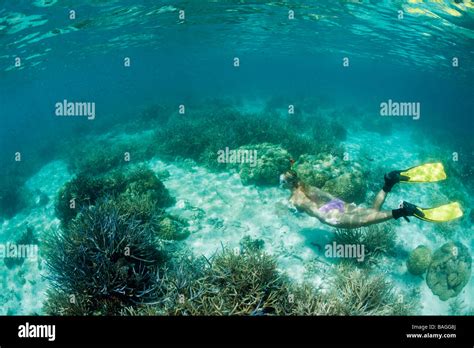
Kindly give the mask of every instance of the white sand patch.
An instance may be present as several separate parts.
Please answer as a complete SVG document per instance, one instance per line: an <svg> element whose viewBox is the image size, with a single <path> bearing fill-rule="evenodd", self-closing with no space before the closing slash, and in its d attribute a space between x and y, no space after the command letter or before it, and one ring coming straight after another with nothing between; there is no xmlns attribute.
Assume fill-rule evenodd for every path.
<svg viewBox="0 0 474 348"><path fill-rule="evenodd" d="M45 233L59 227L59 220L55 218L54 207L54 201L57 192L71 177L64 162L56 161L46 165L24 184L33 193L34 206L29 210L18 214L11 219L4 221L0 229L0 242L4 243L8 241L13 242L26 231L26 225L33 228L35 236L41 240ZM36 259L25 259L24 264L8 269L2 260L0 260L0 303L0 315L10 314L15 315L22 315L41 314L48 284L44 277L45 273L44 261L41 256L41 242L39 248L40 256ZM37 196L42 198L36 200Z"/></svg>

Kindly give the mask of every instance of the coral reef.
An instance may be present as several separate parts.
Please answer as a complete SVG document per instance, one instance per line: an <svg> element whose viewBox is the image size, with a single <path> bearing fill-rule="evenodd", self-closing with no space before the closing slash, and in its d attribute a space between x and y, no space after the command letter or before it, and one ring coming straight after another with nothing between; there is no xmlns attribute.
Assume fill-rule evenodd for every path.
<svg viewBox="0 0 474 348"><path fill-rule="evenodd" d="M189 232L186 228L186 222L182 221L182 220L167 214L165 214L159 219L158 223L157 234L160 239L169 240L183 240L189 236Z"/></svg>
<svg viewBox="0 0 474 348"><path fill-rule="evenodd" d="M363 175L359 172L354 172L350 173L345 173L333 179L328 180L324 185L322 189L343 200L349 202L353 202L360 203L365 201L366 188L365 183L363 180Z"/></svg>
<svg viewBox="0 0 474 348"><path fill-rule="evenodd" d="M64 223L67 223L77 215L83 207L87 207L94 204L96 200L100 197L108 195L114 195L116 191L121 192L124 188L125 184L121 178L112 176L108 177L94 177L87 174L80 174L63 186L58 193L55 206L56 214L59 219Z"/></svg>
<svg viewBox="0 0 474 348"><path fill-rule="evenodd" d="M342 264L336 271L336 277L334 283L334 287L330 290L329 297L335 302L333 315L408 315L412 312L414 304L412 300L402 294L397 294L394 289L393 284L384 279L383 274L373 275L367 270L363 270Z"/></svg>
<svg viewBox="0 0 474 348"><path fill-rule="evenodd" d="M337 244L346 245L363 245L365 254L363 262L356 261L356 259L351 259L358 265L369 265L377 262L377 257L393 252L396 242L396 236L391 225L386 223L385 224L371 225L366 227L355 229L336 229L334 236L334 240Z"/></svg>
<svg viewBox="0 0 474 348"><path fill-rule="evenodd" d="M139 133L137 135L124 137L123 134L119 136L112 133L107 136L85 138L79 142L82 146L77 146L77 140L73 143L66 143L63 148L67 148L67 152L63 152L61 156L68 164L71 171L75 173L86 173L89 175L99 175L117 169L123 169L135 163L149 159L155 155L155 145L151 138L153 134Z"/></svg>
<svg viewBox="0 0 474 348"><path fill-rule="evenodd" d="M315 186L324 190L339 198L348 202L354 202L359 203L364 202L367 188L361 166L357 163L345 161L336 156L330 155L302 155L295 164L294 168L303 183L310 186Z"/></svg>
<svg viewBox="0 0 474 348"><path fill-rule="evenodd" d="M234 109L227 107L202 110L186 116L186 118L178 116L172 117L164 128L157 130L157 136L160 140L159 150L162 154L174 157L178 156L195 160L211 168L219 168L224 170L225 166L217 162L217 152L226 148L235 149L245 145L249 146L264 143L272 143L280 146L296 157L304 153L316 153L320 151L320 146L313 141L310 136L305 135L286 121L281 119L270 119L264 115L252 114L244 114Z"/></svg>
<svg viewBox="0 0 474 348"><path fill-rule="evenodd" d="M130 208L137 209L147 209L148 200L144 196L148 196L154 203L155 207L166 207L172 204L174 201L163 184L150 169L139 167L124 173L120 171L114 171L98 176L92 176L88 174L79 174L59 191L56 202L56 214L61 221L66 224L74 218L84 207L88 207L95 204L97 199L103 197L117 198L126 206L126 200L133 201L139 205L135 208L129 203ZM141 197L144 202L142 206L136 197ZM75 202L71 206L71 200Z"/></svg>
<svg viewBox="0 0 474 348"><path fill-rule="evenodd" d="M431 250L427 247L423 245L420 245L411 252L408 259L406 263L408 271L414 275L421 275L425 273L429 266L432 260Z"/></svg>
<svg viewBox="0 0 474 348"><path fill-rule="evenodd" d="M263 250L265 243L262 239L254 239L250 236L246 236L241 239L239 243L240 247L240 251L243 253L248 251L255 252L263 251Z"/></svg>
<svg viewBox="0 0 474 348"><path fill-rule="evenodd" d="M168 191L160 179L155 174L152 170L143 167L139 167L125 175L125 180L127 185L123 194L128 196L147 195L153 200L158 207L167 207L174 203L174 199L170 195Z"/></svg>
<svg viewBox="0 0 474 348"><path fill-rule="evenodd" d="M277 145L265 143L252 146L243 146L238 149L243 150L256 151L257 155L256 164L246 163L239 163L231 166L238 168L238 171L243 184L247 185L251 184L262 185L278 185L280 174L284 172L290 168L290 154L284 149Z"/></svg>
<svg viewBox="0 0 474 348"><path fill-rule="evenodd" d="M118 209L113 200L99 200L95 205L83 210L67 227L53 233L46 239L44 248L52 286L49 300L46 306L46 312L50 314L112 315L119 314L123 307L130 306L140 303L152 301L156 298L159 285L158 276L160 268L165 263L166 255L157 245L156 234L151 225L141 221L133 215L125 214Z"/></svg>
<svg viewBox="0 0 474 348"><path fill-rule="evenodd" d="M432 261L428 269L426 280L428 286L432 291L436 295L442 300L445 301L452 297L456 297L466 285L470 279L471 271L472 258L467 248L459 242L448 242L442 246L433 253Z"/></svg>
<svg viewBox="0 0 474 348"><path fill-rule="evenodd" d="M328 284L328 290L324 291L306 284L294 284L283 274L276 269L275 259L262 251L263 241L255 240L249 237L241 239L240 252L224 249L210 260L204 259L197 260L186 257L175 259L169 273L165 276L163 296L158 306L145 306L125 309L124 314L131 315L249 315L253 316L272 315L405 315L411 313L414 307L413 299L396 292L392 284L385 280L382 275L372 275L368 270L362 271L347 264L339 266Z"/></svg>
<svg viewBox="0 0 474 348"><path fill-rule="evenodd" d="M174 296L169 296L176 300L168 304L168 310L170 314L189 315L254 315L261 312L266 313L283 314L275 312L281 298L286 296L285 290L286 282L276 269L276 264L273 258L259 251L244 248L240 253L225 249L211 260L204 270L196 274L186 287L181 286Z"/></svg>

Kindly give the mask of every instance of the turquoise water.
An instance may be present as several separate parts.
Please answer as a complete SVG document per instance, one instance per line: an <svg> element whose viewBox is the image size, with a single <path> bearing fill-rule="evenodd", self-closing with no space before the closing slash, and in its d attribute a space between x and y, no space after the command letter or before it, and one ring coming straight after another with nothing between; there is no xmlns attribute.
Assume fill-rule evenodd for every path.
<svg viewBox="0 0 474 348"><path fill-rule="evenodd" d="M141 1L0 1L0 115L3 123L0 129L0 243L36 244L39 257L0 261L0 314L50 314L47 304L53 302L47 290L55 289L65 296L75 292L59 274L47 245L63 250L55 234L66 235L74 232L65 215L77 222L105 199L146 211L148 199L157 205L150 214L158 220L156 247L169 252L171 265L179 264L183 253L211 259L224 250L238 251L244 236L264 243L261 252L274 259L277 271L288 277L291 284L307 283L327 293L342 291L333 285L341 264L349 258L355 275L360 269L393 284L393 293L414 304L410 314L473 314L474 282L471 277L473 180L473 72L474 7L470 1ZM355 265L351 257L333 258L324 253L325 248L341 241L336 229L298 210L291 204L289 191L279 186L278 176L290 168L290 158L296 161L293 168L308 183L367 209L382 186L384 173L429 162L442 162L448 177L445 181L421 184L398 184L388 196L383 208L396 209L402 199L422 207L435 207L455 200L461 204L464 216L451 222L431 223L412 218L410 223L391 220L377 226L383 236L394 236L391 245L377 245L373 262ZM458 244L449 270L431 260L422 274L409 272L407 262L414 249L423 244L433 252L433 260L441 259L441 247L450 242ZM222 163L217 155L226 149L256 151L256 163ZM448 299L438 294L431 278L446 270L446 283L450 272L462 274L450 286ZM149 169L156 180L143 175L139 185L127 175L137 167ZM391 106L391 116L382 114L382 103L406 107L399 116ZM155 180L162 182L173 202L162 205L162 192ZM275 314L308 314L268 305ZM393 312L348 311L328 314L397 314ZM252 314L261 308L254 309L210 314ZM118 314L113 311L93 309L80 314ZM119 172L126 176L124 189L112 174ZM181 237L163 234L171 223ZM78 198L78 207L68 211L69 198ZM352 242L369 247L367 239L353 237ZM69 102L74 104L70 114L60 108ZM156 311L170 315L173 311L164 305ZM121 297L112 291L104 298ZM191 314L209 314L198 308ZM362 235L375 233L363 228ZM29 229L35 236L25 239ZM326 314L316 310L310 314Z"/></svg>

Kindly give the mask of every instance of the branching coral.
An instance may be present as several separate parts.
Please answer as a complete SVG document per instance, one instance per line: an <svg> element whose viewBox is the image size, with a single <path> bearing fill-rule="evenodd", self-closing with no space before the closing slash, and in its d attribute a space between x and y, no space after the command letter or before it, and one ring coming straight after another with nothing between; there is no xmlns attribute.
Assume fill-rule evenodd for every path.
<svg viewBox="0 0 474 348"><path fill-rule="evenodd" d="M99 200L95 206L85 209L64 229L51 234L45 244L46 258L54 291L50 293L53 297L48 309L49 313L60 314L69 311L64 305L64 297L74 297L78 302L71 307L76 312L79 304L85 315L98 313L111 315L118 314L122 307L137 303L153 301L156 297L158 272L165 259L164 253L158 249L156 242L156 234L149 224L144 224L133 215L123 215L112 200Z"/></svg>
<svg viewBox="0 0 474 348"><path fill-rule="evenodd" d="M396 240L396 236L390 224L379 224L357 229L336 229L334 236L334 240L337 244L348 245L359 245L364 246L364 263L356 263L364 265L373 263L377 261L376 258L383 254L388 254L394 250Z"/></svg>
<svg viewBox="0 0 474 348"><path fill-rule="evenodd" d="M335 274L329 281L328 290L324 291L307 284L294 284L283 274L277 270L275 259L262 251L258 242L247 237L241 244L240 253L224 249L210 260L186 258L172 261L173 266L168 272L162 288L166 288L158 306L146 306L126 310L127 315L137 315L169 314L178 315L399 315L408 314L414 307L411 299L396 292L391 284L381 275L373 275L368 270L363 271L348 264L340 265L336 270Z"/></svg>
<svg viewBox="0 0 474 348"><path fill-rule="evenodd" d="M176 302L169 308L173 314L199 315L252 315L260 312L267 313L274 313L276 307L282 296L285 296L285 282L277 270L275 260L271 257L263 253L254 251L249 252L237 253L230 250L224 250L213 259L200 277L189 283L188 287L180 289L183 301L179 302L179 294Z"/></svg>
<svg viewBox="0 0 474 348"><path fill-rule="evenodd" d="M100 310L96 309L95 313L102 313L113 308L115 313L122 315L281 315L400 315L409 314L414 307L411 299L396 292L391 284L381 275L373 275L367 270L361 270L349 264L343 264L338 267L333 277L328 279L327 290L322 290L306 284L295 284L277 269L275 258L265 253L259 240L244 238L237 250L224 249L209 259L202 257L197 259L186 253L172 256L158 274L154 291L155 297L153 303L128 303L120 302L120 309L109 302L101 302ZM91 297L82 297L67 313L83 313L83 308L98 307L97 302ZM64 291L61 296L53 296L51 303L65 303ZM59 308L69 307L65 304Z"/></svg>
<svg viewBox="0 0 474 348"><path fill-rule="evenodd" d="M61 221L66 224L78 214L81 209L94 205L97 199L104 197L117 198L125 207L127 199L129 201L128 205L131 209L138 210L142 210L150 208L147 198L151 199L156 207L166 207L172 204L174 201L163 184L150 169L139 167L124 173L116 171L97 176L93 176L86 174L81 174L77 176L72 180L64 185L58 194L56 204L56 214ZM135 208L130 202L132 201L139 205ZM140 199L144 201L140 205Z"/></svg>
<svg viewBox="0 0 474 348"><path fill-rule="evenodd" d="M71 170L76 173L87 173L90 175L99 175L116 169L118 170L123 169L133 164L153 157L155 153L155 145L150 135L139 133L140 137L136 135L125 138L112 135L106 137L97 139L97 137L86 138L79 142L81 146L76 145L77 141L71 143L67 143L64 147L69 150L63 153L61 157L65 159Z"/></svg>
<svg viewBox="0 0 474 348"><path fill-rule="evenodd" d="M230 107L216 110L207 110L203 113L198 113L192 116L172 118L166 126L156 132L161 144L160 151L166 155L190 158L205 164L211 168L226 168L217 162L217 152L226 148L235 149L245 145L252 146L263 143L270 143L278 145L285 149L294 156L298 156L303 153L310 153L318 151L319 147L308 136L302 135L300 131L281 120L269 119L260 115L243 114Z"/></svg>
<svg viewBox="0 0 474 348"><path fill-rule="evenodd" d="M333 307L335 310L334 315L408 315L413 309L413 304L411 300L402 294L397 294L394 290L393 284L384 279L383 275L373 275L367 270L362 270L346 264L339 267L336 271L334 286L327 295L331 301L335 301Z"/></svg>

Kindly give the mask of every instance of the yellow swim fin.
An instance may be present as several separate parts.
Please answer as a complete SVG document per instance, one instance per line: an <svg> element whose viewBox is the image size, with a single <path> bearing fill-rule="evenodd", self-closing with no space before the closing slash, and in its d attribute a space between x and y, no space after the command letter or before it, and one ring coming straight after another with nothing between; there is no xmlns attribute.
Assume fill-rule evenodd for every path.
<svg viewBox="0 0 474 348"><path fill-rule="evenodd" d="M420 219L431 222L445 222L459 218L463 216L463 212L462 212L460 204L457 202L451 202L451 203L443 205L433 208L423 208L417 207L418 212L417 210L414 214L414 216Z"/></svg>
<svg viewBox="0 0 474 348"><path fill-rule="evenodd" d="M417 183L422 182L434 182L444 180L447 178L444 168L442 163L438 162L434 163L429 163L413 167L399 172L400 176L400 181L403 182Z"/></svg>

